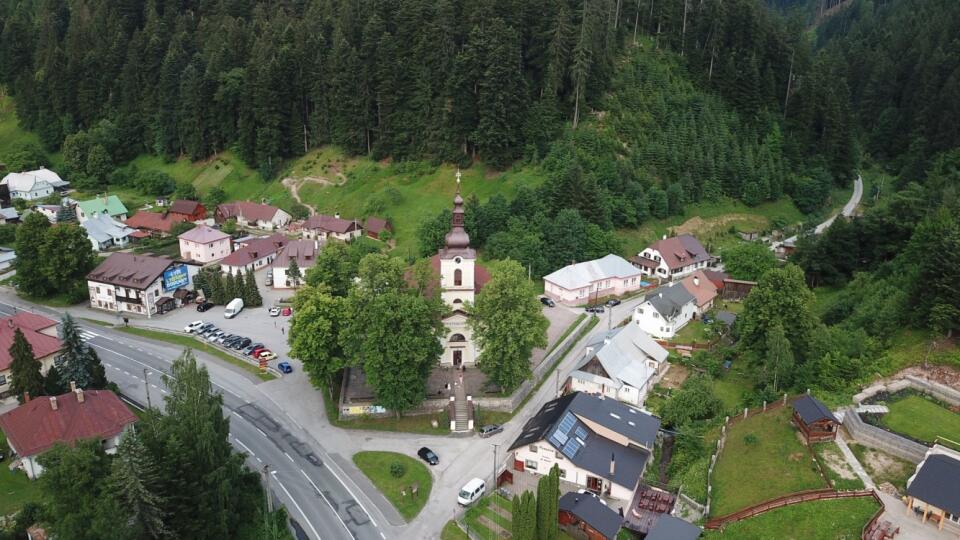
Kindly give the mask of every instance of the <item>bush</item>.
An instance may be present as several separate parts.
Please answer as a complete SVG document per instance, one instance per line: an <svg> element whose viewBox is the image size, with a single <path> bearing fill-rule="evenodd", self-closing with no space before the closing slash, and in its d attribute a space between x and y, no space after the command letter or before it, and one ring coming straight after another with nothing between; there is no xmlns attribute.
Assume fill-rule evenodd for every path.
<svg viewBox="0 0 960 540"><path fill-rule="evenodd" d="M396 478L400 478L404 476L406 472L406 468L402 463L398 462L393 462L390 466L390 475Z"/></svg>
<svg viewBox="0 0 960 540"><path fill-rule="evenodd" d="M755 434L751 433L745 435L743 440L746 445L750 446L755 446L759 443L759 439Z"/></svg>

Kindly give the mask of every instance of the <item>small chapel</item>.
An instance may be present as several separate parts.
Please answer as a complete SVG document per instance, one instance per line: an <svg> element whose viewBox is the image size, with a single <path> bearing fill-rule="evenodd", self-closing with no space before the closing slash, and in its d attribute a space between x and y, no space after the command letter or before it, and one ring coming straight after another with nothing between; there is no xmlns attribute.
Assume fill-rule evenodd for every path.
<svg viewBox="0 0 960 540"><path fill-rule="evenodd" d="M440 277L441 298L451 311L443 320L447 332L444 338L444 350L440 360L441 366L448 367L475 366L481 353L474 341L464 304L473 302L476 295L489 280L490 276L486 268L476 262L476 252L470 245L470 239L464 227L464 201L460 193L461 173L457 171L457 187L454 199L451 229L446 235L444 245L435 256L431 257L431 265Z"/></svg>

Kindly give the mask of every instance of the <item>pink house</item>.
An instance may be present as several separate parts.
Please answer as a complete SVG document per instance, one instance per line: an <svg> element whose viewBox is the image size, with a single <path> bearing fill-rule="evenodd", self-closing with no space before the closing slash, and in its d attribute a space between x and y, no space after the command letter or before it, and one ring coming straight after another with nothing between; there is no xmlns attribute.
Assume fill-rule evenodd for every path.
<svg viewBox="0 0 960 540"><path fill-rule="evenodd" d="M576 305L594 302L596 299L608 296L620 296L641 288L642 272L620 256L610 254L602 258L570 265L543 277L545 295L567 305Z"/></svg>
<svg viewBox="0 0 960 540"><path fill-rule="evenodd" d="M232 240L230 235L205 225L200 225L179 235L180 252L183 259L195 261L201 263L206 263L222 259L232 252Z"/></svg>

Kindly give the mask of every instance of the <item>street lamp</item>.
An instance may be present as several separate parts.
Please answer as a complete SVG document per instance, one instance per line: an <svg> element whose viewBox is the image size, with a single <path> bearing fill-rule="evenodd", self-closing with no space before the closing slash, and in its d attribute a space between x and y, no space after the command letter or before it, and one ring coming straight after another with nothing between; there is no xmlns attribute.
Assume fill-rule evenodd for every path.
<svg viewBox="0 0 960 540"><path fill-rule="evenodd" d="M500 445L501 444L495 443L490 443L493 449L493 489L496 493L497 485L497 451ZM496 526L496 536L499 536L499 514L496 512L494 512L494 522Z"/></svg>

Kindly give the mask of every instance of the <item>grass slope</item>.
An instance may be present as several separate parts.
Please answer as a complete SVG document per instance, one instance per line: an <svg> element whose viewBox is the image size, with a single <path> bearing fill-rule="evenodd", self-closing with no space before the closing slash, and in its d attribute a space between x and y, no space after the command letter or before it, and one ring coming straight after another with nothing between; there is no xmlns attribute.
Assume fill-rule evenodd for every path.
<svg viewBox="0 0 960 540"><path fill-rule="evenodd" d="M29 502L39 502L41 498L41 492L38 484L27 477L24 473L18 469L13 471L3 471L0 475L0 515L7 516L17 511L25 504ZM5 469L9 464L9 448L4 434L0 431L0 445L7 457L0 463Z"/></svg>
<svg viewBox="0 0 960 540"><path fill-rule="evenodd" d="M432 486L432 478L430 472L421 462L402 454L392 452L370 451L366 451L353 454L353 461L359 468L408 521L415 517L421 510L428 500ZM404 474L398 478L391 475L390 466L395 463L400 463L404 468ZM418 496L414 499L410 494L410 487L415 483L419 485ZM406 490L407 496L401 495L402 490Z"/></svg>
<svg viewBox="0 0 960 540"><path fill-rule="evenodd" d="M797 491L827 487L816 470L816 466L807 450L802 446L790 421L791 407L785 407L772 412L756 415L736 424L729 428L725 446L714 470L712 481L714 501L711 514L715 516L723 516L760 502ZM758 441L751 445L745 441L747 434L753 434Z"/></svg>
<svg viewBox="0 0 960 540"><path fill-rule="evenodd" d="M956 414L932 401L916 395L909 395L901 399L888 403L889 413L881 416L881 422L891 430L908 435L914 438L931 443L935 442L938 436L946 438L956 442L960 442L960 415Z"/></svg>
<svg viewBox="0 0 960 540"><path fill-rule="evenodd" d="M879 507L872 497L813 501L784 507L744 520L730 524L722 531L709 530L704 532L703 539L770 540L847 540L860 538L862 528L870 519Z"/></svg>

